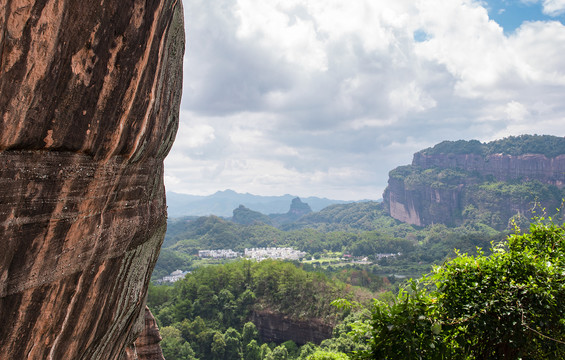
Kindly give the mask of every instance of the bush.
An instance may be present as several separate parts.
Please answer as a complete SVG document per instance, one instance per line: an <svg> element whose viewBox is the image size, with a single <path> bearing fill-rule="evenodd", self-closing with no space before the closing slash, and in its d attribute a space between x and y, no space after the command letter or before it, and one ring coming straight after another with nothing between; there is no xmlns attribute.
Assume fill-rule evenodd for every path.
<svg viewBox="0 0 565 360"><path fill-rule="evenodd" d="M565 309L562 305L565 300L565 228L551 223L544 223L540 220L530 226L530 233L517 233L508 237L507 242L492 249L492 255L487 257L480 250L477 256L462 254L440 267L436 267L431 275L419 281L413 281L401 291L391 305L376 300L372 312L372 319L368 322L370 350L355 354L358 359L564 359L565 354ZM360 327L356 334L359 339L364 338L367 328Z"/></svg>

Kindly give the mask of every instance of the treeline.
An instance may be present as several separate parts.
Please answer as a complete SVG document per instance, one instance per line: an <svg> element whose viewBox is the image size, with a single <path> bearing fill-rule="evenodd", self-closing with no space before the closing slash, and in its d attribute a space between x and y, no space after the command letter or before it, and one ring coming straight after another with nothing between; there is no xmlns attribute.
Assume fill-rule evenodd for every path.
<svg viewBox="0 0 565 360"><path fill-rule="evenodd" d="M162 327L164 353L168 360L183 359L291 360L436 359L561 359L565 357L565 309L561 305L565 299L565 227L539 220L525 233L516 233L494 246L489 256L480 250L476 255L462 254L438 267L420 280L410 281L395 295L384 293L369 306L363 303L342 284L330 281L324 275L308 273L290 263L271 261L256 263L244 261L201 269L173 287L151 287L148 301ZM301 313L333 319L339 318L328 302L340 294L346 294L332 303L343 310L342 321L337 322L332 337L319 345L307 344L300 346L290 341L279 344L261 343L256 325L246 320L255 307L271 307L297 316ZM319 302L311 308L301 295ZM311 310L319 305L324 309L325 314Z"/></svg>
<svg viewBox="0 0 565 360"><path fill-rule="evenodd" d="M527 154L542 154L549 158L565 154L565 137L560 137L548 135L522 135L518 136L512 136L502 139L486 143L482 143L476 140L464 141L466 140L450 141L444 141L431 148L420 151L426 155L445 154L474 154L486 156L492 154L504 154L517 156Z"/></svg>

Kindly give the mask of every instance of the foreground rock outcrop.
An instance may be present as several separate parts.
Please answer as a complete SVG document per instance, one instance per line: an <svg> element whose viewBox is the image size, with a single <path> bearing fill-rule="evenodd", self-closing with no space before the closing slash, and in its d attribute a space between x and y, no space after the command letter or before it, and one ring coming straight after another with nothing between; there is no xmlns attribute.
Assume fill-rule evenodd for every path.
<svg viewBox="0 0 565 360"><path fill-rule="evenodd" d="M146 307L144 313L144 328L135 341L134 344L129 346L126 350L126 360L164 360L163 354L159 344L162 339L156 321L148 307Z"/></svg>
<svg viewBox="0 0 565 360"><path fill-rule="evenodd" d="M512 137L484 144L477 141L444 142L415 154L411 165L399 167L390 172L388 186L383 195L383 202L390 215L400 221L419 226L441 223L448 225L459 225L469 222L480 222L498 229L503 229L509 227L509 221L518 217L528 221L533 214L540 215L545 211L552 215L554 210L562 207L565 183L565 138L550 136L525 135L518 137Z"/></svg>
<svg viewBox="0 0 565 360"><path fill-rule="evenodd" d="M65 0L0 0L0 312L3 322L0 332L0 359L121 359L144 327L146 290L166 228L166 208L163 181L163 160L169 151L176 133L181 92L184 40L181 2L177 0L80 2Z"/></svg>

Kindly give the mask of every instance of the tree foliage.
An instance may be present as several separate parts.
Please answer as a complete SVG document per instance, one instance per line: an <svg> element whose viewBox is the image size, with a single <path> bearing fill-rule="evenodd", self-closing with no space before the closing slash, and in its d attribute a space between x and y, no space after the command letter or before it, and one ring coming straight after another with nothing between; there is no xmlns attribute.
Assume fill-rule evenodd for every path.
<svg viewBox="0 0 565 360"><path fill-rule="evenodd" d="M354 299L354 295L349 287L339 281L330 279L321 273L307 272L293 263L270 260L258 262L242 260L222 265L202 267L189 274L171 286L150 286L148 302L163 330L163 348L172 359L181 358L179 354L189 354L199 359L285 359L296 358L301 354L295 342L288 341L277 347L265 348L259 341L259 334L255 325L247 320L254 309L268 310L297 320L320 319L330 324L337 320L338 313L331 303L333 299L343 297Z"/></svg>
<svg viewBox="0 0 565 360"><path fill-rule="evenodd" d="M542 154L548 157L554 157L558 155L565 154L565 138L548 135L522 135L518 136L510 136L506 138L486 143L482 143L476 140L464 141L466 140L448 141L444 141L431 148L420 151L426 155L443 154L475 154L479 155L500 154L505 154L517 156L527 154Z"/></svg>
<svg viewBox="0 0 565 360"><path fill-rule="evenodd" d="M474 256L462 254L440 267L436 267L431 275L419 281L413 281L405 288L401 290L392 305L376 300L372 312L372 319L358 328L356 334L358 341L368 341L371 349L356 353L355 358L364 359L560 359L565 357L565 309L562 305L565 299L565 227L539 221L531 225L529 233L517 233L510 236L505 246L498 245L489 257L480 252Z"/></svg>

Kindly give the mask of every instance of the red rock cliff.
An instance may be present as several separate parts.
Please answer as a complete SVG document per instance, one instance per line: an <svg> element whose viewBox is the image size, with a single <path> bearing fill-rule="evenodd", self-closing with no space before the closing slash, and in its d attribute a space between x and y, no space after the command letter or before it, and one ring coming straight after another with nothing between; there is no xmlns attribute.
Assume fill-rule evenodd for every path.
<svg viewBox="0 0 565 360"><path fill-rule="evenodd" d="M565 155L561 155L551 158L549 158L541 154L526 154L522 155L492 154L484 156L475 154L439 154L427 155L420 152L414 154L412 165L424 168L438 167L443 168L458 168L468 171L476 171L483 175L493 175L497 180L502 181L517 179L532 180L534 179L544 183L555 185L561 188L565 186Z"/></svg>
<svg viewBox="0 0 565 360"><path fill-rule="evenodd" d="M4 324L0 329L0 359L120 359L143 328L146 288L166 229L166 210L163 182L163 160L171 147L177 128L181 89L184 40L181 2L177 0L83 2L64 0L0 0L0 313Z"/></svg>
<svg viewBox="0 0 565 360"><path fill-rule="evenodd" d="M419 226L441 223L452 226L459 225L467 221L474 221L477 216L481 217L480 221L497 229L505 229L508 225L508 221L517 214L528 219L534 214L535 206L552 211L562 206L562 196L565 185L565 156L561 153L551 157L541 154L525 153L520 155L468 153L429 153L425 150L414 154L412 165L397 168L390 173L388 186L383 195L383 201L391 216L400 221ZM511 184L531 184L520 188L515 186L511 191L501 186L482 186L496 181ZM523 139L519 137L504 141L517 143ZM529 136L539 143L543 141L544 137ZM531 183L544 184L544 191L539 191L541 187Z"/></svg>

